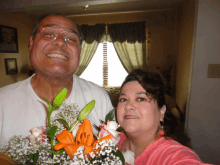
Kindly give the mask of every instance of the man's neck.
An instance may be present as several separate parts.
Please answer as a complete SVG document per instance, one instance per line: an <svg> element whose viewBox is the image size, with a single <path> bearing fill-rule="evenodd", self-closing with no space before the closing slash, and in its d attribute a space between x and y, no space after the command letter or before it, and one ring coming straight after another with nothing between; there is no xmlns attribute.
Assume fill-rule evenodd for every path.
<svg viewBox="0 0 220 165"><path fill-rule="evenodd" d="M31 84L35 92L40 98L42 97L46 98L51 104L53 101L53 100L57 94L59 92L64 88L68 88L67 99L71 93L72 88L73 84L73 76L62 78L53 78L43 77L37 74L31 78Z"/></svg>

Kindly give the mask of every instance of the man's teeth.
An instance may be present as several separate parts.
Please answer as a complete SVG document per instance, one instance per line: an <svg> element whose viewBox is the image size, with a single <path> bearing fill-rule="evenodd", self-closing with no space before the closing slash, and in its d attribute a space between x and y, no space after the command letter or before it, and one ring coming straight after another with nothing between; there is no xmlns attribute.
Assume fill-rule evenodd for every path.
<svg viewBox="0 0 220 165"><path fill-rule="evenodd" d="M52 57L64 59L67 59L67 57L62 55L56 54L47 54L48 57Z"/></svg>
<svg viewBox="0 0 220 165"><path fill-rule="evenodd" d="M125 116L125 118L134 118L134 119L139 117L133 116Z"/></svg>

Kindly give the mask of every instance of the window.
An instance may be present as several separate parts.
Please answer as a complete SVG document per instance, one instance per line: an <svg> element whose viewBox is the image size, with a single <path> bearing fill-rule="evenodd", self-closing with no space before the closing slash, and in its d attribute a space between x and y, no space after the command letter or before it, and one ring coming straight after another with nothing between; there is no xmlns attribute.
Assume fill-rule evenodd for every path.
<svg viewBox="0 0 220 165"><path fill-rule="evenodd" d="M80 77L89 81L91 81L101 86L106 86L104 83L103 76L104 74L104 78L106 75L107 82L107 86L117 86L121 86L121 85L125 78L128 74L121 63L115 50L114 46L111 42L105 41L102 43L100 43L90 63ZM104 50L106 45L107 47L107 54L106 56L106 51L103 51L103 48ZM105 60L106 57L107 63L103 61L103 56ZM104 72L106 68L108 69L107 72L102 73Z"/></svg>

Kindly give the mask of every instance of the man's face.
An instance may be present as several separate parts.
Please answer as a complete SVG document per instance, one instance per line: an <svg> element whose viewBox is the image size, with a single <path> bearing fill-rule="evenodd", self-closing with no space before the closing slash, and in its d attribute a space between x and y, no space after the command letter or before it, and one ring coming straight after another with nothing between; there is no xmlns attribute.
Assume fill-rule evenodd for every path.
<svg viewBox="0 0 220 165"><path fill-rule="evenodd" d="M78 66L81 50L80 43L79 45L75 44L71 44L70 42L65 42L66 32L70 33L71 32L79 34L76 26L73 22L62 16L56 15L52 15L43 19L39 25L37 32L34 38L31 35L30 40L30 44L29 49L31 62L36 71L37 75L52 76L72 76ZM47 39L48 35L51 36L51 34L47 34L41 30L45 27L50 27L58 30L58 34L55 39Z"/></svg>

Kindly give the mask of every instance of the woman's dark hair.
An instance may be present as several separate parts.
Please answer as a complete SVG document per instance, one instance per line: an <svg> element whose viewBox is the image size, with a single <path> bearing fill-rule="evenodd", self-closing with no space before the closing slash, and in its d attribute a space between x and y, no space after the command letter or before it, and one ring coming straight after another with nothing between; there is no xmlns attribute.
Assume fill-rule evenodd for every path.
<svg viewBox="0 0 220 165"><path fill-rule="evenodd" d="M165 86L161 77L159 74L152 72L147 72L140 69L136 69L131 71L124 81L121 87L121 90L125 84L132 81L138 81L141 86L146 90L147 95L151 98L156 101L159 109L166 105L165 96ZM188 147L192 147L190 145L190 139L186 133L184 131L184 123L183 123L172 114L169 109L166 109L166 112L164 118L164 122L160 123L164 126L165 136L166 137L170 137L182 144Z"/></svg>
<svg viewBox="0 0 220 165"><path fill-rule="evenodd" d="M44 15L37 20L34 24L31 34L33 37L34 38L36 34L39 27L40 22L45 18L51 15L57 15L66 17L64 15L57 13L53 14L48 14ZM82 45L83 37L79 24L78 26L76 23L77 29L79 33L80 44ZM72 22L74 23L73 20Z"/></svg>
<svg viewBox="0 0 220 165"><path fill-rule="evenodd" d="M149 96L157 102L158 108L162 108L165 103L165 96L164 92L165 92L164 88L164 84L162 80L162 79L159 74L151 72L146 72L142 70L138 69L134 69L136 70L131 71L129 75L126 78L121 87L122 90L122 88L127 82L134 81L138 81L142 87L146 90L148 96Z"/></svg>

